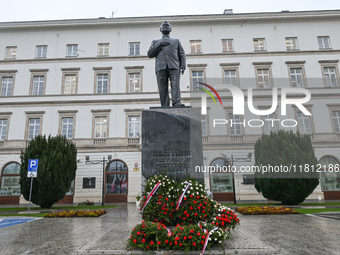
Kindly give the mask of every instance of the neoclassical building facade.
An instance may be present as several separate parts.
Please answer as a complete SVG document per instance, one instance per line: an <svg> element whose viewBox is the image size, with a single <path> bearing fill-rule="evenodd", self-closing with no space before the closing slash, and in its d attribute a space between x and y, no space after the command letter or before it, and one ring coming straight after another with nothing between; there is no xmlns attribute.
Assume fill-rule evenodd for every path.
<svg viewBox="0 0 340 255"><path fill-rule="evenodd" d="M64 135L76 144L78 151L78 167L76 177L62 203L78 203L86 200L109 203L122 202L134 202L141 189L141 110L160 105L153 60L149 59L146 54L153 39L160 36L159 26L166 18L173 27L171 35L180 39L186 53L187 65L186 71L181 78L182 101L187 105L192 105L192 98L199 97L201 82L211 84L222 96L223 106L215 106L212 99L208 99L207 114L202 116L204 166L233 164L236 168L254 165L253 147L256 140L264 133L274 132L280 129L298 131L311 137L316 156L326 172L320 173L320 184L307 199L340 199L340 171L329 171L329 164L336 165L340 163L340 100L339 77L340 37L338 31L340 23L340 11L336 10L268 13L199 15L156 17L107 18L72 20L13 22L0 23L0 80L1 84L0 107L0 204L10 204L27 203L20 194L19 175L20 153L31 139L40 134ZM267 109L271 107L273 89L277 88L280 94L283 88L303 88L311 92L311 99L303 105L312 115L305 115L298 106L288 105L283 116L279 97L277 110L273 113L261 116L255 115L246 107L244 115L233 114L231 93L223 85L237 86L247 98L248 88L252 88L254 108ZM253 183L253 173L205 173L206 188L211 190L219 200L231 201L234 193L237 201L265 200L255 189ZM214 119L224 119L236 125L214 125ZM249 125L249 120L263 120L263 125ZM295 125L282 125L282 119L294 120ZM302 94L292 93L291 98L299 99ZM281 121L270 122L266 119L277 119Z"/></svg>

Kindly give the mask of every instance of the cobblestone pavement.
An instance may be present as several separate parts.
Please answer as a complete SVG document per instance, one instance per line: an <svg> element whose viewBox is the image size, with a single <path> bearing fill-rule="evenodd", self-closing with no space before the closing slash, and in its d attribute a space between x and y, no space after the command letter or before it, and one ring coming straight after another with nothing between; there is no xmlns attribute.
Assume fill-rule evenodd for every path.
<svg viewBox="0 0 340 255"><path fill-rule="evenodd" d="M108 214L97 218L73 218L41 219L0 229L0 254L91 254L141 254L141 250L126 251L125 244L133 227L140 222L140 216L134 205L128 205L124 204L117 208L108 209ZM340 221L302 215L240 216L241 224L232 233L234 238L224 243L226 254L324 254L331 255L340 254ZM209 250L204 254L224 254L223 250L215 248L217 250ZM196 250L187 254L200 254ZM154 254L165 254L161 251ZM179 251L173 254L181 254Z"/></svg>

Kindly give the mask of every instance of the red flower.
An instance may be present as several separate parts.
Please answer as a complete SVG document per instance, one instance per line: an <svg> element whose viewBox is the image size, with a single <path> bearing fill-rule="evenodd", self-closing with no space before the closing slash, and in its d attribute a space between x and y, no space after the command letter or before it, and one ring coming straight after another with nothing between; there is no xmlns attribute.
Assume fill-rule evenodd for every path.
<svg viewBox="0 0 340 255"><path fill-rule="evenodd" d="M182 246L182 243L178 244L181 246Z"/></svg>
<svg viewBox="0 0 340 255"><path fill-rule="evenodd" d="M200 234L201 233L197 232L197 235L200 236Z"/></svg>
<svg viewBox="0 0 340 255"><path fill-rule="evenodd" d="M133 231L135 231L135 228L133 228Z"/></svg>
<svg viewBox="0 0 340 255"><path fill-rule="evenodd" d="M202 208L198 207L199 210Z"/></svg>
<svg viewBox="0 0 340 255"><path fill-rule="evenodd" d="M173 242L176 244L174 245L177 245L177 241Z"/></svg>
<svg viewBox="0 0 340 255"><path fill-rule="evenodd" d="M145 220L143 220L142 223L145 223Z"/></svg>
<svg viewBox="0 0 340 255"><path fill-rule="evenodd" d="M165 199L168 201L168 198Z"/></svg>
<svg viewBox="0 0 340 255"><path fill-rule="evenodd" d="M172 206L175 204L171 203Z"/></svg>
<svg viewBox="0 0 340 255"><path fill-rule="evenodd" d="M163 197L161 196L160 194L159 198Z"/></svg>
<svg viewBox="0 0 340 255"><path fill-rule="evenodd" d="M201 244L204 244L203 240L202 242L201 240Z"/></svg>
<svg viewBox="0 0 340 255"><path fill-rule="evenodd" d="M199 196L197 196L197 199L199 199Z"/></svg>
<svg viewBox="0 0 340 255"><path fill-rule="evenodd" d="M187 214L187 211L184 211L184 214Z"/></svg>
<svg viewBox="0 0 340 255"><path fill-rule="evenodd" d="M164 214L167 214L165 211Z"/></svg>
<svg viewBox="0 0 340 255"><path fill-rule="evenodd" d="M205 206L201 207L204 209L205 209Z"/></svg>
<svg viewBox="0 0 340 255"><path fill-rule="evenodd" d="M186 217L189 217L191 215L187 214Z"/></svg>
<svg viewBox="0 0 340 255"><path fill-rule="evenodd" d="M135 239L132 241L135 243L138 241Z"/></svg>
<svg viewBox="0 0 340 255"><path fill-rule="evenodd" d="M168 244L168 240L165 240L165 243Z"/></svg>
<svg viewBox="0 0 340 255"><path fill-rule="evenodd" d="M143 223L142 227L145 228L145 225Z"/></svg>
<svg viewBox="0 0 340 255"><path fill-rule="evenodd" d="M145 243L145 239L142 239L142 242Z"/></svg>
<svg viewBox="0 0 340 255"><path fill-rule="evenodd" d="M197 213L195 213L194 216L197 216Z"/></svg>
<svg viewBox="0 0 340 255"><path fill-rule="evenodd" d="M190 207L190 210L193 210L193 207Z"/></svg>
<svg viewBox="0 0 340 255"><path fill-rule="evenodd" d="M190 195L191 199L193 196L194 195Z"/></svg>
<svg viewBox="0 0 340 255"><path fill-rule="evenodd" d="M159 245L162 243L159 241L156 243Z"/></svg>
<svg viewBox="0 0 340 255"><path fill-rule="evenodd" d="M204 209L203 211L202 209L202 213L205 213Z"/></svg>
<svg viewBox="0 0 340 255"><path fill-rule="evenodd" d="M140 232L138 230L137 235L140 235Z"/></svg>
<svg viewBox="0 0 340 255"><path fill-rule="evenodd" d="M185 240L188 238L185 236L184 239Z"/></svg>
<svg viewBox="0 0 340 255"><path fill-rule="evenodd" d="M145 247L148 249L149 249L149 246Z"/></svg>
<svg viewBox="0 0 340 255"><path fill-rule="evenodd" d="M193 200L194 204L198 203L195 201L194 201Z"/></svg>
<svg viewBox="0 0 340 255"><path fill-rule="evenodd" d="M193 242L193 245L196 246L196 244L197 243Z"/></svg>
<svg viewBox="0 0 340 255"><path fill-rule="evenodd" d="M178 239L179 241L179 237L175 237L176 242Z"/></svg>
<svg viewBox="0 0 340 255"><path fill-rule="evenodd" d="M153 245L155 243L152 241L150 241L150 245Z"/></svg>
<svg viewBox="0 0 340 255"><path fill-rule="evenodd" d="M187 199L185 196L184 200L186 201Z"/></svg>
<svg viewBox="0 0 340 255"><path fill-rule="evenodd" d="M172 244L172 242L170 242L170 247Z"/></svg>
<svg viewBox="0 0 340 255"><path fill-rule="evenodd" d="M195 231L193 229L189 232L193 233Z"/></svg>
<svg viewBox="0 0 340 255"><path fill-rule="evenodd" d="M192 236L189 236L189 239L192 239Z"/></svg>
<svg viewBox="0 0 340 255"><path fill-rule="evenodd" d="M202 239L205 239L205 236L203 234Z"/></svg>

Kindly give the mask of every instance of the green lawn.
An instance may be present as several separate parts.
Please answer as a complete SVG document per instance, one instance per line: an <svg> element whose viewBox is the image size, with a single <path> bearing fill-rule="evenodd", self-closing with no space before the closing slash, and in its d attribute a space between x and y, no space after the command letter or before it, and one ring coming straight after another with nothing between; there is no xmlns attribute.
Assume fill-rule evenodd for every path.
<svg viewBox="0 0 340 255"><path fill-rule="evenodd" d="M236 204L236 205L232 203L233 204L222 204L229 207L233 206L232 207L250 206L284 206L283 204L279 203L252 203L246 204L240 203ZM300 206L340 206L340 203L338 202L327 202L325 203L304 203L297 205Z"/></svg>
<svg viewBox="0 0 340 255"><path fill-rule="evenodd" d="M316 213L333 212L340 212L340 208L322 208L320 209L294 209L296 210L301 214L312 214Z"/></svg>
<svg viewBox="0 0 340 255"><path fill-rule="evenodd" d="M88 206L55 206L45 210L74 210L87 209L89 210L94 209L105 209L119 207L114 205L106 206L98 206L90 205ZM28 210L28 207L14 207L12 208L0 208L0 215L1 213L1 212L14 211L23 211ZM30 210L44 210L40 207L31 207Z"/></svg>
<svg viewBox="0 0 340 255"><path fill-rule="evenodd" d="M11 216L24 217L22 216L27 217L44 217L45 213L33 214L27 215L29 214L1 214L1 211L0 213L0 217L5 216Z"/></svg>

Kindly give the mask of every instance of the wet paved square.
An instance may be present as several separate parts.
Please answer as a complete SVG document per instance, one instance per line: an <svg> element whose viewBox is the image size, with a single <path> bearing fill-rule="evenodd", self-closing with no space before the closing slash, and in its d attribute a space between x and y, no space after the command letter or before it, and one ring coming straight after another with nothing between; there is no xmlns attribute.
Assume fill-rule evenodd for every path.
<svg viewBox="0 0 340 255"><path fill-rule="evenodd" d="M42 219L19 224L0 229L0 254L108 254L142 254L141 250L126 251L125 244L134 226L140 222L140 216L134 204L128 205L124 204L117 208L108 209L108 214L97 218L70 218ZM224 243L226 254L320 254L335 255L340 253L340 221L331 220L326 218L303 215L288 215L250 216L238 215L242 223L232 233L234 238ZM204 254L224 254L223 250L217 248L209 251ZM199 251L193 251L188 254L199 254ZM155 254L165 254L163 250ZM181 254L179 251L173 254Z"/></svg>

